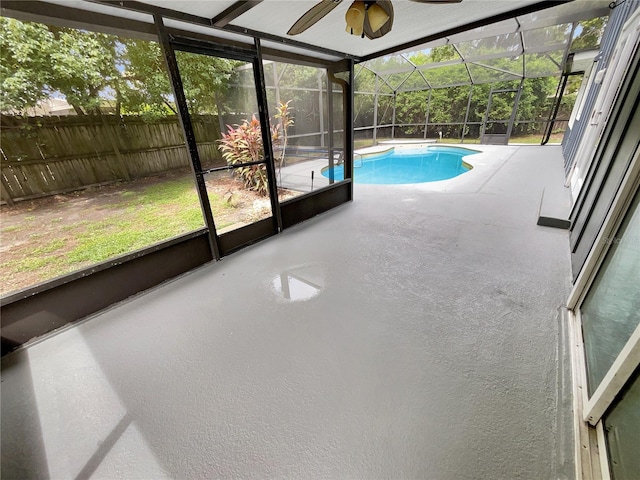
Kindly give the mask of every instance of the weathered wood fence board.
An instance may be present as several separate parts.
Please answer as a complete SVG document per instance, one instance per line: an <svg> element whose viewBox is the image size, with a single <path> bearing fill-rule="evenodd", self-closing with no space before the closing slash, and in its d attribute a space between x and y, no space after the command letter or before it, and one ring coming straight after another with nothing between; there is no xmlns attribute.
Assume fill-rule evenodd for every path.
<svg viewBox="0 0 640 480"><path fill-rule="evenodd" d="M1 115L1 154L2 200L12 205L13 201L67 192L101 184L142 177L189 166L188 154L179 122L176 116L147 122L139 117L94 116L42 117L17 117ZM224 163L215 142L221 137L217 115L192 117L202 165L207 168Z"/></svg>

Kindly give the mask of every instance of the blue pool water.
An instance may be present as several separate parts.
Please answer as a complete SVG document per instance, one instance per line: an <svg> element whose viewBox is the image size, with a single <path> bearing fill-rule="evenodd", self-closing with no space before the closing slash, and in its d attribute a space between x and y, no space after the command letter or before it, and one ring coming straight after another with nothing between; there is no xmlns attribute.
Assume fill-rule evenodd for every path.
<svg viewBox="0 0 640 480"><path fill-rule="evenodd" d="M368 155L362 158L356 154L354 158L354 172L355 182L365 184L405 184L431 182L453 178L468 171L470 167L462 162L462 157L479 152L463 148L440 146L423 148L394 150L375 155ZM334 167L334 180L342 180L344 176L344 169L342 165ZM329 179L329 172L327 168L321 173Z"/></svg>

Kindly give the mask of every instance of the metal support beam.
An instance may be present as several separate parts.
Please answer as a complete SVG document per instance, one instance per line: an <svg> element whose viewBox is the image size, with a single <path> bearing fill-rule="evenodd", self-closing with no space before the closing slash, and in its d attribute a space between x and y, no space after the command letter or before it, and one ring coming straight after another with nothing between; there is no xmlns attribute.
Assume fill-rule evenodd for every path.
<svg viewBox="0 0 640 480"><path fill-rule="evenodd" d="M229 44L229 45L217 42L213 39L204 40L176 34L171 34L171 42L175 49L183 50L193 53L207 55L213 55L234 60L241 60L245 62L252 62L256 55L256 51L249 46L240 46Z"/></svg>
<svg viewBox="0 0 640 480"><path fill-rule="evenodd" d="M462 133L461 138L461 143L464 143L464 140L467 123L468 121L469 111L472 99L473 87L475 85L470 85L468 101L464 120Z"/></svg>
<svg viewBox="0 0 640 480"><path fill-rule="evenodd" d="M376 93L374 95L374 107L373 130L373 136L372 140L374 145L376 144L377 140L378 108L378 99L379 101L378 90L379 78L376 74L375 80L375 84L374 89Z"/></svg>
<svg viewBox="0 0 640 480"><path fill-rule="evenodd" d="M253 62L258 106L264 150L272 211L276 224L277 232L282 231L282 219L278 195L278 189L276 176L270 125L267 104L267 96L263 65L261 52L260 39L255 38L255 45L257 56Z"/></svg>
<svg viewBox="0 0 640 480"><path fill-rule="evenodd" d="M393 98L392 122L392 133L391 138L394 139L395 137L396 114L396 106L397 92L394 91Z"/></svg>
<svg viewBox="0 0 640 480"><path fill-rule="evenodd" d="M324 134L325 128L324 115L323 86L322 78L323 74L321 70L318 70L317 74L318 94L318 103L319 119L320 141L320 146L323 147L325 146L325 141Z"/></svg>
<svg viewBox="0 0 640 480"><path fill-rule="evenodd" d="M414 67L414 70L410 72L409 73L397 86L394 90L399 91L406 82L410 76L414 73L415 69Z"/></svg>
<svg viewBox="0 0 640 480"><path fill-rule="evenodd" d="M351 179L349 195L349 200L353 200L353 178L354 174L353 170L354 144L354 121L353 117L354 107L354 94L355 88L353 80L354 74L354 62L351 58L348 62L348 81L346 90L343 94L343 101L344 105L343 114L344 119L343 122L345 158L344 169L345 172L344 179Z"/></svg>
<svg viewBox="0 0 640 480"><path fill-rule="evenodd" d="M329 183L332 184L335 182L334 160L334 148L335 144L334 127L334 114L333 89L333 85L328 74L327 77L327 92L328 90L327 99L328 125L328 163L330 168L329 171Z"/></svg>
<svg viewBox="0 0 640 480"><path fill-rule="evenodd" d="M353 172L354 140L354 84L353 80L354 76L354 62L350 59L346 59L336 63L332 68L328 69L328 75L331 81L340 85L343 91L343 130L344 152L344 180L350 180L348 196L348 201L353 200ZM337 72L347 72L347 80L335 76Z"/></svg>
<svg viewBox="0 0 640 480"><path fill-rule="evenodd" d="M567 75L563 72L557 87L556 94L554 100L554 104L549 115L549 116L541 142L541 145L546 145L548 142L551 136L556 117L560 107L562 98L568 81L569 75Z"/></svg>
<svg viewBox="0 0 640 480"><path fill-rule="evenodd" d="M519 78L524 78L524 76L522 76L512 71L511 71L497 67L492 66L479 62L474 62L476 61L472 62L468 62L470 63L485 68L503 73L505 73L513 76ZM515 80L517 79L513 79L511 80Z"/></svg>
<svg viewBox="0 0 640 480"><path fill-rule="evenodd" d="M563 55L561 78L559 82L554 100L554 105L550 113L548 121L545 127L545 131L542 138L541 145L547 144L550 138L561 103L562 99L568 80L568 78L571 73L571 68L573 61L573 54L569 53L571 44L571 40L577 27L577 23L574 22L571 29Z"/></svg>
<svg viewBox="0 0 640 480"><path fill-rule="evenodd" d="M427 137L427 133L429 124L430 108L432 92L433 89L429 89L429 92L427 102L426 115L425 124L424 139L428 138Z"/></svg>
<svg viewBox="0 0 640 480"><path fill-rule="evenodd" d="M473 77L469 68L468 62L466 60L460 51L458 47L454 44L450 44L455 51L462 60L465 67L466 68L470 83L473 85L474 83Z"/></svg>
<svg viewBox="0 0 640 480"><path fill-rule="evenodd" d="M264 0L248 0L244 1L237 1L218 15L211 19L211 23L214 27L221 28L225 26L263 1Z"/></svg>
<svg viewBox="0 0 640 480"><path fill-rule="evenodd" d="M426 77L424 76L423 71L422 71L419 69L417 69L418 72L421 76L430 90L434 88L432 84L428 81Z"/></svg>
<svg viewBox="0 0 640 480"><path fill-rule="evenodd" d="M512 131L516 116L520 98L523 90L524 77L520 82L515 98L511 116L509 122L506 135L508 144Z"/></svg>
<svg viewBox="0 0 640 480"><path fill-rule="evenodd" d="M63 5L33 1L11 0L3 0L0 4L2 15L20 20L52 24L59 26L78 29L87 28L87 24L98 27L100 32L116 35L122 35L156 41L156 29L153 23L146 23L141 21L118 17L110 15L73 8Z"/></svg>

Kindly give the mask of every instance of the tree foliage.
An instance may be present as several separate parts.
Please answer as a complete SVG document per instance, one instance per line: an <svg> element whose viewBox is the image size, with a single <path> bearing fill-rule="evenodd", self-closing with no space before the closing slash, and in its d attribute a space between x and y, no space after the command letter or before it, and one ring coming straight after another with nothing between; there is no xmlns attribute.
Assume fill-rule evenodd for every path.
<svg viewBox="0 0 640 480"><path fill-rule="evenodd" d="M50 88L63 94L69 104L73 106L77 114L94 113L100 113L101 100L108 95L115 99L118 104L120 92L122 88L121 77L117 68L120 62L116 37L100 33L80 31L73 29L48 27L53 34L54 39L49 46L49 50L45 53L50 59Z"/></svg>
<svg viewBox="0 0 640 480"><path fill-rule="evenodd" d="M605 29L608 17L598 17L580 22L579 28L581 28L580 32L573 41L571 47L573 51L597 47L599 44Z"/></svg>
<svg viewBox="0 0 640 480"><path fill-rule="evenodd" d="M561 57L555 51L538 54L526 53L526 64L518 48L519 40L510 33L486 39L472 40L455 48L449 45L427 49L402 56L396 55L368 62L359 69L356 79L355 112L355 125L360 127L373 125L373 113L376 96L378 103L378 125L391 123L391 119L381 121L380 109L383 104L393 104L394 96L382 96L395 89L395 123L403 125L402 130L406 135L421 135L427 120L446 136L459 137L461 130L461 123L482 123L487 113L488 100L492 90L518 90L525 65L527 77L522 84L513 134L524 135L538 132L542 122L547 120L558 83ZM516 96L515 92L493 94L489 119L508 121L511 116ZM552 45L568 41L570 26L560 25L528 32L530 40ZM604 23L604 18L581 22L581 27L571 49L599 41ZM575 101L575 93L567 89L559 115L568 117ZM404 81L398 89L387 81L396 79L404 74ZM476 59L465 65L457 51ZM409 75L412 64L419 67ZM507 56L512 49L515 56ZM572 82L580 81L576 77Z"/></svg>
<svg viewBox="0 0 640 480"><path fill-rule="evenodd" d="M2 17L0 21L1 95L0 111L21 112L50 97L64 97L77 114L99 114L107 105L118 114L125 113L156 117L176 113L171 87L158 43L69 28L61 28L38 23L20 21ZM187 102L194 113L216 113L238 62L221 58L177 52L177 56Z"/></svg>
<svg viewBox="0 0 640 480"><path fill-rule="evenodd" d="M41 101L52 96L63 96L78 114L96 113L101 105L101 99L109 95L115 99L121 87L121 78L117 70L119 53L117 49L116 37L110 35L49 26L43 24L0 18L0 48L2 59L2 102L0 106L1 111L13 110L18 111L35 106Z"/></svg>
<svg viewBox="0 0 640 480"><path fill-rule="evenodd" d="M44 52L50 51L50 46L53 41L53 34L44 25L31 23L20 22L6 18L0 16L0 79L1 83L0 94L0 110L5 111L12 109L21 110L26 107L33 106L50 94L49 86L51 79L50 60Z"/></svg>
<svg viewBox="0 0 640 480"><path fill-rule="evenodd" d="M50 97L64 97L78 114L99 113L108 106L116 112L154 118L176 113L175 103L159 45L152 42L68 28L62 28L0 17L0 111L21 112ZM491 89L518 87L514 81L526 66L526 78L520 99L517 120L546 120L557 83L557 53L526 54L526 64L516 49L515 33L461 43L456 47L445 45L403 55L398 54L376 59L357 69L355 105L357 127L390 123L395 92L396 123L417 124L408 128L407 133L419 133L427 117L430 123L442 124L463 122L469 104L468 122L481 122L484 118ZM187 103L192 114L242 114L256 111L252 69L240 69L241 62L183 52L176 53ZM280 96L292 100L297 109L291 114L293 134L319 130L319 111L316 91L327 81L315 68L275 63L265 65L266 84L278 83ZM570 49L592 48L599 43L606 23L606 16L580 22ZM526 32L528 43L559 44L568 40L569 23ZM492 114L510 117L512 99L507 95L493 96ZM268 89L269 105L274 112L281 98L274 98L274 89ZM537 126L520 122L517 133L528 133ZM464 65L458 52L479 59L473 64ZM567 96L562 112L570 111L574 96ZM408 60L419 68L412 73L401 70L409 64ZM511 52L515 56L495 58L497 52ZM377 92L378 118L373 118ZM245 83L248 88L230 88Z"/></svg>

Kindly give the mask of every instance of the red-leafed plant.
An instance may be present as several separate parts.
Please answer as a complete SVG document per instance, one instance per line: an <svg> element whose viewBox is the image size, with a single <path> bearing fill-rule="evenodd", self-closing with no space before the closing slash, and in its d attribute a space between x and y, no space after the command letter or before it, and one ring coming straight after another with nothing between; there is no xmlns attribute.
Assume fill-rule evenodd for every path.
<svg viewBox="0 0 640 480"><path fill-rule="evenodd" d="M241 124L234 127L228 126L227 134L223 133L218 147L228 165L236 165L261 160L264 156L260 122L253 116L250 121L244 120ZM234 169L234 174L242 180L245 188L254 191L265 197L268 193L268 186L267 173L265 164L260 164L241 167Z"/></svg>
<svg viewBox="0 0 640 480"><path fill-rule="evenodd" d="M239 125L227 126L227 132L222 134L222 139L218 141L218 148L228 165L238 165L264 159L264 154L261 129L260 123L254 115L251 120L245 120ZM242 180L245 188L264 196L268 195L268 184L266 164L239 167L233 170L234 174ZM289 102L279 104L276 117L280 121L271 128L272 141L275 145L282 143L280 157L276 162L279 168L283 165L287 139L287 128L292 125L293 121L290 117Z"/></svg>

